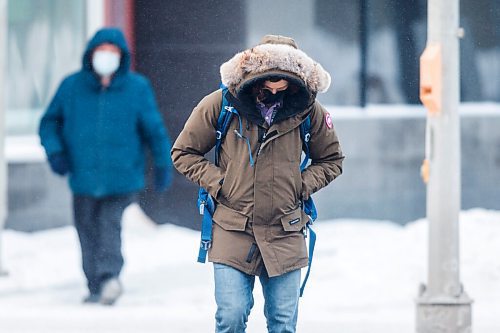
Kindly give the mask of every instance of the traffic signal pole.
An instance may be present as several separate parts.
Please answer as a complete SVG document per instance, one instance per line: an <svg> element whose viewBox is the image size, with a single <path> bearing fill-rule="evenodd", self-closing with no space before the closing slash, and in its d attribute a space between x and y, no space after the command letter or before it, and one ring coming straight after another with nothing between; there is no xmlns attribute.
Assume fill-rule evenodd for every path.
<svg viewBox="0 0 500 333"><path fill-rule="evenodd" d="M426 133L426 158L422 167L422 176L427 185L427 218L429 223L428 276L427 286L422 284L417 302L417 314L416 333L471 333L471 300L466 294L460 281L459 242L459 217L461 196L460 139L460 120L458 108L460 101L459 60L459 39L463 33L459 26L459 0L428 0L428 38L426 48L420 59L420 97L428 111Z"/></svg>
<svg viewBox="0 0 500 333"><path fill-rule="evenodd" d="M4 148L5 140L5 126L6 94L5 92L7 52L7 0L0 0L0 276L5 274L2 263L2 232L4 227L7 214L7 171Z"/></svg>

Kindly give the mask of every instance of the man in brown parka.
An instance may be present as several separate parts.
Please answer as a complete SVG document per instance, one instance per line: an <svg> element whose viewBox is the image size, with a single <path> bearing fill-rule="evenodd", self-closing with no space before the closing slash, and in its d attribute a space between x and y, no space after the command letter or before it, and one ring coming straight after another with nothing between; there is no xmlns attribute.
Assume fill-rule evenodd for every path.
<svg viewBox="0 0 500 333"><path fill-rule="evenodd" d="M330 76L322 67L299 49L292 38L267 34L258 45L237 54L220 68L222 83L229 89L226 98L238 112L239 116L234 117L220 149L218 167L203 156L214 147L216 140L216 128L222 102L222 89L205 96L195 108L172 148L172 160L179 172L206 189L216 202L216 209L213 216L213 240L208 259L214 263L215 294L217 304L216 332L244 332L248 316L253 305L253 288L255 276L259 276L263 289L265 301L265 313L269 332L295 332L297 317L300 280L300 269L308 265L308 257L303 230L309 218L302 209L302 202L341 174L343 155L329 114L315 99L317 93L326 91L330 84ZM300 170L302 147L300 125L309 114L311 122L310 153L311 163L304 171Z"/></svg>

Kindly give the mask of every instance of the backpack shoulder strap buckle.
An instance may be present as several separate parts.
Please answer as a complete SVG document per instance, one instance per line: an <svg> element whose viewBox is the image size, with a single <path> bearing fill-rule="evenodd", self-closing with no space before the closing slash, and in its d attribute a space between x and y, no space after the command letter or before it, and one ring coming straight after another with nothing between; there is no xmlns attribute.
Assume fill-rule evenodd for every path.
<svg viewBox="0 0 500 333"><path fill-rule="evenodd" d="M200 248L205 251L208 251L209 248L211 248L212 241L210 240L201 240L200 243Z"/></svg>

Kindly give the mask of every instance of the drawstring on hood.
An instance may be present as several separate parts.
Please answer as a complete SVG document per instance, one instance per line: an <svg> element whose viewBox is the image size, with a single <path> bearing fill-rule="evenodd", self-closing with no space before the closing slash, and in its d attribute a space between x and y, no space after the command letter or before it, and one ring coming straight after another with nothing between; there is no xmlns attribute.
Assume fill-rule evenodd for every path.
<svg viewBox="0 0 500 333"><path fill-rule="evenodd" d="M242 120L240 115L237 110L232 107L226 107L228 111L234 114L238 117L239 125L239 130L235 129L233 131L237 137L245 141L246 142L249 153L249 158L250 164L253 168L254 164L254 161L251 148L250 141L247 137L243 135L243 129Z"/></svg>

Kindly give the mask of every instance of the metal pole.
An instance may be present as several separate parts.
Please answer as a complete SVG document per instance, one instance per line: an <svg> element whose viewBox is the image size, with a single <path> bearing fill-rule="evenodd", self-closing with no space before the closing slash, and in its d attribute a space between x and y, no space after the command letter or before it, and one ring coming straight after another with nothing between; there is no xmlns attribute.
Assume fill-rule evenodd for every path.
<svg viewBox="0 0 500 333"><path fill-rule="evenodd" d="M364 108L367 102L367 63L368 41L368 27L367 0L360 0L360 36L359 34L360 42L360 66L359 85L360 83L359 100L360 106Z"/></svg>
<svg viewBox="0 0 500 333"><path fill-rule="evenodd" d="M2 232L7 214L7 188L6 184L7 180L6 171L7 171L4 151L5 133L5 115L6 105L5 96L6 98L5 89L6 75L5 73L7 58L7 0L0 0L0 276L5 274L2 263Z"/></svg>
<svg viewBox="0 0 500 333"><path fill-rule="evenodd" d="M471 300L464 291L460 282L459 267L459 221L461 181L460 176L460 121L458 109L460 101L459 64L459 40L461 30L459 28L459 0L428 0L428 37L427 46L421 58L421 69L420 96L424 105L428 108L426 140L426 159L423 170L427 181L427 215L429 227L428 280L427 286L422 285L417 303L417 323L416 332L421 333L471 333Z"/></svg>

